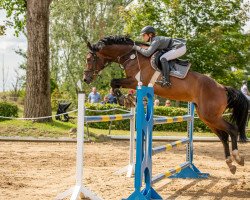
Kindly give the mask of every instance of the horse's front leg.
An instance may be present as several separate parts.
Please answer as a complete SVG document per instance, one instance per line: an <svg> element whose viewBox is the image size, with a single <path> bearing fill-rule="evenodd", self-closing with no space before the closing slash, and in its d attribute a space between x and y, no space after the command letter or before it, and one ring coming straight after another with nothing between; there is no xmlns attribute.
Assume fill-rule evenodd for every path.
<svg viewBox="0 0 250 200"><path fill-rule="evenodd" d="M126 88L135 89L137 84L137 80L134 78L122 78L120 79L112 79L111 82L111 86L113 89L120 88Z"/></svg>
<svg viewBox="0 0 250 200"><path fill-rule="evenodd" d="M135 107L135 99L133 95L134 94L123 95L119 88L126 88L135 89L137 84L137 83L136 79L130 78L123 78L121 79L112 79L111 84L112 90L113 88L114 93L117 98L119 105L124 106L129 108L134 107Z"/></svg>

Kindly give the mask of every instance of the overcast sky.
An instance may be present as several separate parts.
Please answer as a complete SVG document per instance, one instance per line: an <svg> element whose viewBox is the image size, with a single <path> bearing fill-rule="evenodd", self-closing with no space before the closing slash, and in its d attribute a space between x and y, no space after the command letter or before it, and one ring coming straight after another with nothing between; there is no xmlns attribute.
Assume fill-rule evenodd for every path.
<svg viewBox="0 0 250 200"><path fill-rule="evenodd" d="M14 30L9 28L6 32L6 35L2 36L0 36L0 91L4 90L3 89L3 72L2 70L4 66L4 76L6 81L5 88L5 89L9 90L12 89L11 83L15 82L16 74L15 76L15 71L23 61L23 58L15 53L15 49L16 50L20 48L26 50L27 48L27 41L24 35L21 34L18 38L14 36ZM0 24L3 24L3 22L6 18L5 17L5 12L2 10L0 10ZM244 28L245 31L250 30L250 21L249 21Z"/></svg>
<svg viewBox="0 0 250 200"><path fill-rule="evenodd" d="M18 69L19 65L23 62L23 58L15 53L15 50L19 49L19 48L27 50L27 41L25 36L21 34L18 38L14 36L14 30L12 29L7 29L6 34L7 35L1 36L0 37L0 91L3 91L3 66L4 68L4 76L6 81L5 82L5 89L9 90L13 88L11 83L15 82L16 78L15 70ZM1 10L0 11L0 24L4 24L2 22L6 19L5 16L5 12Z"/></svg>

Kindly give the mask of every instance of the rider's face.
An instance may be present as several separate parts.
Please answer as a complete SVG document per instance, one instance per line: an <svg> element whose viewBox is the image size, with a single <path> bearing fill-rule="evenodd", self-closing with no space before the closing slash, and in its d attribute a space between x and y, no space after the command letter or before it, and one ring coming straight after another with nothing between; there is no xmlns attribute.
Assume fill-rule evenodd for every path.
<svg viewBox="0 0 250 200"><path fill-rule="evenodd" d="M146 34L146 33L142 35L142 38L144 42L148 42L150 38L149 34Z"/></svg>

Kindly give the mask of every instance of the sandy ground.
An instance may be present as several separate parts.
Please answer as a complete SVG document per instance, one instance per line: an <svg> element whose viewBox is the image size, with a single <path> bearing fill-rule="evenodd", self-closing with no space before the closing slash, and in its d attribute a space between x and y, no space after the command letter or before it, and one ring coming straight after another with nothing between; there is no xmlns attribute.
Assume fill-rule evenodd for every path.
<svg viewBox="0 0 250 200"><path fill-rule="evenodd" d="M76 144L58 143L34 143L12 142L0 142L0 200L51 200L59 193L73 186L75 182L75 154ZM240 152L244 153L246 162L244 167L238 165L236 175L231 175L224 161L223 149L220 143L216 142L214 143L195 143L195 153L194 157L195 163L202 171L210 173L210 178L205 180L177 179L166 179L156 184L154 188L161 194L164 199L182 199L194 200L198 199L207 200L213 199L217 200L222 199L250 199L250 143L239 145ZM102 143L93 143L85 144L85 165L84 172L85 176L84 180L85 184L105 200L114 200L128 197L132 193L134 186L133 178L127 178L123 175L120 176L112 174L118 169L128 164L128 142L112 142ZM162 153L154 157L153 163L153 170L154 174L165 171L167 169L179 164L185 160L185 147L181 147L170 152Z"/></svg>

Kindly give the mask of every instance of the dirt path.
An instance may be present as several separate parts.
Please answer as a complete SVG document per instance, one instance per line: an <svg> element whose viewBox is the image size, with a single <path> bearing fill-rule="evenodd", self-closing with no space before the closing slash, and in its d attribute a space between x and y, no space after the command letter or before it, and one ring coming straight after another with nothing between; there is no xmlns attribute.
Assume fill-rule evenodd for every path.
<svg viewBox="0 0 250 200"><path fill-rule="evenodd" d="M0 142L0 200L51 200L59 193L69 188L74 185L75 167L75 152L76 144L56 143L33 143L11 142ZM195 163L202 171L210 173L211 177L205 180L189 180L177 179L173 180L167 179L155 185L155 189L166 199L197 200L195 199L209 200L213 199L217 200L222 199L250 199L250 144L239 144L240 152L244 152L246 161L245 166L237 166L237 170L236 175L231 175L224 161L222 145L216 142L214 143L195 143L195 153L194 157ZM133 179L122 176L118 176L113 174L116 170L126 165L128 161L128 142L112 142L85 144L85 180L86 185L106 200L114 200L124 198L129 196L133 190ZM185 148L181 147L171 152L163 153L154 157L153 172L156 174L183 162L185 159Z"/></svg>

